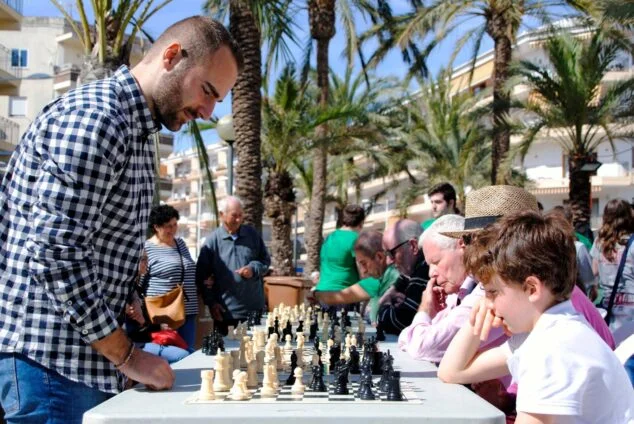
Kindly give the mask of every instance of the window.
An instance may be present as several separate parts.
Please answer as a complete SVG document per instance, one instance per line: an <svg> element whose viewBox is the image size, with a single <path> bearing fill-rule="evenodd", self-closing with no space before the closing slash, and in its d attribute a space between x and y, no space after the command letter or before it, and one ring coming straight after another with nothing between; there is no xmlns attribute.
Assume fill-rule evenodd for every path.
<svg viewBox="0 0 634 424"><path fill-rule="evenodd" d="M26 97L10 97L9 106L9 116L26 116L26 109L27 103Z"/></svg>
<svg viewBox="0 0 634 424"><path fill-rule="evenodd" d="M11 49L11 67L26 68L28 64L28 60L27 59L28 55L27 50L21 49Z"/></svg>

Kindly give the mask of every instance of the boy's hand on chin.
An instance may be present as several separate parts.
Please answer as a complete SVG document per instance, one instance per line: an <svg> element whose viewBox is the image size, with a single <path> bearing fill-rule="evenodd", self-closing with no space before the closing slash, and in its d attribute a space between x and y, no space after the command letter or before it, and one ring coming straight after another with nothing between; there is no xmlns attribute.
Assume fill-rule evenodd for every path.
<svg viewBox="0 0 634 424"><path fill-rule="evenodd" d="M470 323L473 328L473 335L475 336L479 335L480 340L483 341L487 340L492 327L500 327L502 324L502 320L500 317L496 317L493 309L489 306L486 298L481 298L480 301L475 303L470 314Z"/></svg>

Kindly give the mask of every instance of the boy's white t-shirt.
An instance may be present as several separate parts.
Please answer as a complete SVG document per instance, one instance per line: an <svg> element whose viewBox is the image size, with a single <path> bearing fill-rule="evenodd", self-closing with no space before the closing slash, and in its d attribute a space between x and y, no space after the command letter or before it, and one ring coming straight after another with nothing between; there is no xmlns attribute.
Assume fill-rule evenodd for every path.
<svg viewBox="0 0 634 424"><path fill-rule="evenodd" d="M518 386L516 407L518 412L566 416L560 421L568 423L629 423L634 421L634 391L623 366L607 345L574 309L570 300L556 305L544 312L529 334L514 335L501 347L507 355L507 362L511 375Z"/></svg>

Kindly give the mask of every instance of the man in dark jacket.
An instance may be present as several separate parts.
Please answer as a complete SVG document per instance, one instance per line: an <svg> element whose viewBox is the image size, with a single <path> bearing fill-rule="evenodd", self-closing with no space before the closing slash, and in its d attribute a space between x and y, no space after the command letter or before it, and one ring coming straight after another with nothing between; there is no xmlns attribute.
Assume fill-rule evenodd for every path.
<svg viewBox="0 0 634 424"><path fill-rule="evenodd" d="M197 262L196 281L203 294L204 301L209 307L216 327L225 335L229 326L235 326L238 322L246 320L249 312L262 310L265 303L263 285L263 278L270 265L270 257L261 237L254 227L242 223L243 215L242 201L230 195L225 201L220 211L222 225L213 232L202 248Z"/></svg>

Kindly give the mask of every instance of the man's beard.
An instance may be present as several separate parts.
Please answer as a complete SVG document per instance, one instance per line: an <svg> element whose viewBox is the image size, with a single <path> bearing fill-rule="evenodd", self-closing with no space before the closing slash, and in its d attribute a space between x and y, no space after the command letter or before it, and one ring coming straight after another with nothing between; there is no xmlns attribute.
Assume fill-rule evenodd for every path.
<svg viewBox="0 0 634 424"><path fill-rule="evenodd" d="M171 131L178 131L183 123L178 115L183 106L181 87L183 71L174 71L166 75L158 86L154 99L156 118L159 122Z"/></svg>

